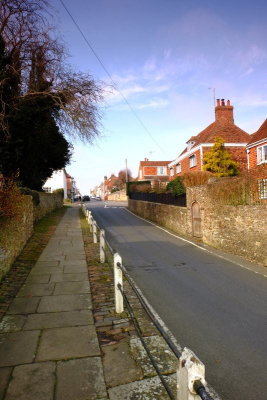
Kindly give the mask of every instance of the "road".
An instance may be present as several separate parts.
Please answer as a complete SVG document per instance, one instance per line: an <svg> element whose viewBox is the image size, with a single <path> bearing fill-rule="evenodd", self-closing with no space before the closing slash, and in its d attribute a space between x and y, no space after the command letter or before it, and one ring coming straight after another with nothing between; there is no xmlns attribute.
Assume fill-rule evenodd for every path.
<svg viewBox="0 0 267 400"><path fill-rule="evenodd" d="M176 338L182 347L186 346L193 350L206 366L206 378L223 400L267 400L267 277L267 268L256 266L244 261L245 268L206 250L172 235L135 216L124 208L118 207L116 203L104 207L104 202L90 202L88 205L100 227L106 229L106 236L111 246L121 254L123 263L145 296Z"/></svg>

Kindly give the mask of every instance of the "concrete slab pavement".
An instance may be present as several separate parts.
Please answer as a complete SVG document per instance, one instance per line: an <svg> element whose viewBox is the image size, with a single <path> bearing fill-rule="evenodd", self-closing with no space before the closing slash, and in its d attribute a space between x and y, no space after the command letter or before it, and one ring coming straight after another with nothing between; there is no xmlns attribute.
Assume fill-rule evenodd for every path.
<svg viewBox="0 0 267 400"><path fill-rule="evenodd" d="M159 380L140 344L127 314L117 315L114 309L114 296L112 282L112 273L107 266L96 264L98 247L89 240L85 251L79 216L79 208L74 206L68 209L49 242L31 271L25 283L11 304L0 324L0 400L127 400L167 400L169 397ZM150 322L145 317L141 316L143 336L152 336L146 340L152 352L156 354L163 373L175 392L176 381L173 373L176 367L176 360L162 341L156 337L157 333ZM137 315L142 314L138 304L135 310ZM92 260L91 269L88 265L88 253ZM131 294L131 300L136 303L136 298Z"/></svg>

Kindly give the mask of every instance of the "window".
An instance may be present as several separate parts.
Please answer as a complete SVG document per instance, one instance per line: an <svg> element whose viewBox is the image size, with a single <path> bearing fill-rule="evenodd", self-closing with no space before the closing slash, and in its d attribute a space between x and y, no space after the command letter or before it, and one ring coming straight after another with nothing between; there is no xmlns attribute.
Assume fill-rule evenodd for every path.
<svg viewBox="0 0 267 400"><path fill-rule="evenodd" d="M162 166L161 167L157 167L157 175L167 175L167 168Z"/></svg>
<svg viewBox="0 0 267 400"><path fill-rule="evenodd" d="M181 165L179 162L176 166L176 174L181 173Z"/></svg>
<svg viewBox="0 0 267 400"><path fill-rule="evenodd" d="M259 195L260 199L267 199L267 179L262 179L258 181Z"/></svg>
<svg viewBox="0 0 267 400"><path fill-rule="evenodd" d="M193 155L189 157L190 168L195 167L197 165L196 161L196 157L197 156Z"/></svg>
<svg viewBox="0 0 267 400"><path fill-rule="evenodd" d="M257 148L257 162L258 164L265 163L267 162L267 145L263 145L263 146Z"/></svg>
<svg viewBox="0 0 267 400"><path fill-rule="evenodd" d="M170 176L174 176L174 169L172 166L170 169Z"/></svg>
<svg viewBox="0 0 267 400"><path fill-rule="evenodd" d="M43 187L44 192L51 193L52 191L51 192L51 187Z"/></svg>

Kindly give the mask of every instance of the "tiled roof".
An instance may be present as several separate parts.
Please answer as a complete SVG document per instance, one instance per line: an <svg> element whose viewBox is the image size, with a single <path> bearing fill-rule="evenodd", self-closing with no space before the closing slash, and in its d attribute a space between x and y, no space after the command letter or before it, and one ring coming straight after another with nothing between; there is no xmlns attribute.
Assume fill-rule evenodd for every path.
<svg viewBox="0 0 267 400"><path fill-rule="evenodd" d="M261 140L266 138L267 140L267 119L266 119L257 131L253 134L251 136L249 143L248 143L249 145L255 142L257 142Z"/></svg>
<svg viewBox="0 0 267 400"><path fill-rule="evenodd" d="M192 137L195 142L191 149L192 151L196 147L201 144L210 143L214 143L216 137L221 137L225 143L248 143L250 139L250 135L241 129L231 122L227 122L215 121L197 135ZM184 154L188 149L186 148L180 155Z"/></svg>
<svg viewBox="0 0 267 400"><path fill-rule="evenodd" d="M140 161L140 166L168 166L168 164L172 161Z"/></svg>

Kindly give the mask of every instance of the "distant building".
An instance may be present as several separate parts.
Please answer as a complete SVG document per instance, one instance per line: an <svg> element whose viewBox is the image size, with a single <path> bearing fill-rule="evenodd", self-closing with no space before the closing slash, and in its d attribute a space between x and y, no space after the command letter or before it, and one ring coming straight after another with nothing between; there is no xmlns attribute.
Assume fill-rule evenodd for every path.
<svg viewBox="0 0 267 400"><path fill-rule="evenodd" d="M187 147L183 151L176 159L169 164L171 180L172 179L184 173L194 171L201 171L203 166L203 154L208 151L214 144L216 137L221 137L224 141L225 148L231 153L233 160L237 161L241 169L246 169L247 167L246 147L250 139L250 135L234 124L233 109L228 99L226 105L224 99L218 99L215 109L215 121L202 131L196 135L191 137L186 143Z"/></svg>
<svg viewBox="0 0 267 400"><path fill-rule="evenodd" d="M140 161L139 165L137 181L149 180L151 182L152 186L157 183L165 183L169 181L170 171L168 164L169 165L170 161L151 161L147 159L149 158L145 158L144 161Z"/></svg>
<svg viewBox="0 0 267 400"><path fill-rule="evenodd" d="M74 178L69 175L66 171L65 169L60 169L62 170L54 171L51 177L47 179L47 180L43 186L43 190L46 192L51 193L55 190L58 189L63 189L64 191L64 199L68 198L72 200L76 197L80 195L79 191L76 186L76 184Z"/></svg>

